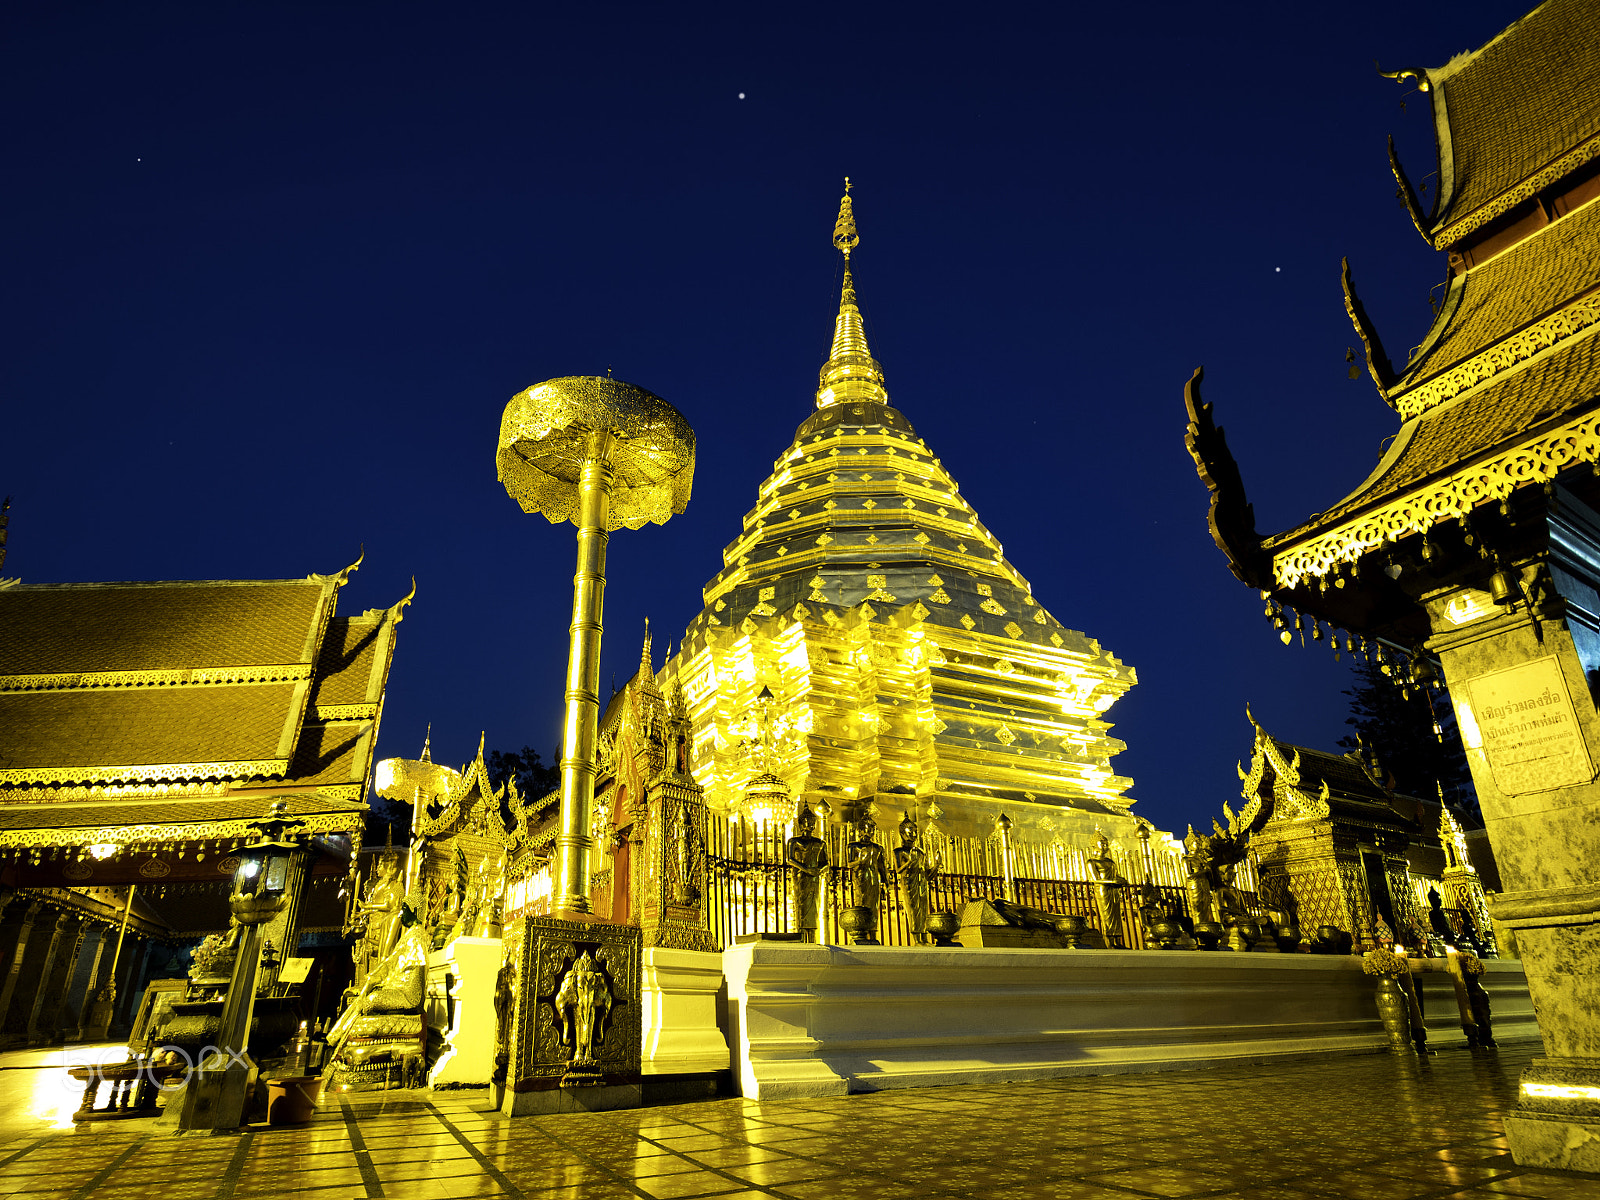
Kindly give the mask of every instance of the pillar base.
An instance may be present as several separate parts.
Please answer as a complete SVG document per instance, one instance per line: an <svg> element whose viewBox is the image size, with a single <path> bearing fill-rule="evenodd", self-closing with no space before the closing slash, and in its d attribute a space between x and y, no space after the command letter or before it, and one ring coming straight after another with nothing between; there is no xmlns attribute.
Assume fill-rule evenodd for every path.
<svg viewBox="0 0 1600 1200"><path fill-rule="evenodd" d="M1517 1106L1507 1113L1504 1121L1509 1148L1517 1165L1600 1173L1600 1060L1538 1057L1522 1073Z"/></svg>

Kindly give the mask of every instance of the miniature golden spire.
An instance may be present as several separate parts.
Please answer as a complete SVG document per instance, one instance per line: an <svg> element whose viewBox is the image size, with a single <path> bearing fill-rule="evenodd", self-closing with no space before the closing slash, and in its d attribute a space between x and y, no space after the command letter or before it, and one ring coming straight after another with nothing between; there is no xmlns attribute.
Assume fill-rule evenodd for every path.
<svg viewBox="0 0 1600 1200"><path fill-rule="evenodd" d="M859 241L850 192L851 184L846 176L845 189L833 233L833 243L846 259L840 304L829 359L819 373L819 386L816 396L816 407L822 408L832 404L854 402L885 404L889 402L880 365L871 356L856 298L849 257Z"/></svg>
<svg viewBox="0 0 1600 1200"><path fill-rule="evenodd" d="M426 763L431 763L431 721L427 727L424 744L419 761Z"/></svg>
<svg viewBox="0 0 1600 1200"><path fill-rule="evenodd" d="M641 684L653 682L654 676L652 641L649 618L646 616L644 624L644 636L641 655L641 671L640 680Z"/></svg>

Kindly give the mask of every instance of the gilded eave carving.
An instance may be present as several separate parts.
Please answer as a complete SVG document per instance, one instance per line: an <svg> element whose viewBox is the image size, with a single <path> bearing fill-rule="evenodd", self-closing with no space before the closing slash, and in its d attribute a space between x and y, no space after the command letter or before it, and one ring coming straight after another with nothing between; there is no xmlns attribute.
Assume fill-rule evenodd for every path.
<svg viewBox="0 0 1600 1200"><path fill-rule="evenodd" d="M0 786L17 786L49 784L80 784L263 778L282 777L288 772L289 759L237 760L224 762L54 767L39 767L0 769Z"/></svg>
<svg viewBox="0 0 1600 1200"><path fill-rule="evenodd" d="M1273 555L1272 578L1279 588L1292 589L1310 579L1317 579L1341 564L1356 562L1366 554L1414 533L1423 533L1441 521L1457 519L1480 505L1505 499L1518 487L1552 481L1561 471L1575 465L1600 461L1600 413L1591 411L1535 439L1414 488Z"/></svg>
<svg viewBox="0 0 1600 1200"><path fill-rule="evenodd" d="M114 824L96 827L29 828L0 831L0 847L77 847L98 843L123 845L155 842L172 843L209 839L256 838L260 834L258 816L238 819L150 824ZM301 832L308 834L344 833L360 829L364 812L353 809L341 812L297 815Z"/></svg>
<svg viewBox="0 0 1600 1200"><path fill-rule="evenodd" d="M313 668L309 662L277 665L232 666L191 669L87 672L0 676L0 692L23 692L85 688L118 688L240 684L246 683L288 682L311 679Z"/></svg>
<svg viewBox="0 0 1600 1200"><path fill-rule="evenodd" d="M1439 227L1429 238L1435 250L1448 248L1545 189L1600 155L1600 133L1573 149L1540 171L1476 209Z"/></svg>
<svg viewBox="0 0 1600 1200"><path fill-rule="evenodd" d="M1600 290L1579 297L1569 304L1502 339L1465 362L1429 378L1395 396L1393 401L1404 419L1411 419L1469 392L1559 345L1600 331Z"/></svg>

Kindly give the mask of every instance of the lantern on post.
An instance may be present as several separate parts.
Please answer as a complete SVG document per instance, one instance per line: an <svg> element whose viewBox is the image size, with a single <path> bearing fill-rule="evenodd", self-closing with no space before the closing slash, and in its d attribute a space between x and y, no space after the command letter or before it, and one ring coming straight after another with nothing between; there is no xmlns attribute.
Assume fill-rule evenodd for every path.
<svg viewBox="0 0 1600 1200"><path fill-rule="evenodd" d="M205 1052L180 1101L168 1105L179 1109L177 1132L236 1129L245 1124L249 1098L255 1081L256 1066L247 1053L262 947L262 927L273 920L288 899L294 856L300 848L291 831L305 823L286 814L286 802L275 800L264 819L251 824L261 836L238 851L240 861L234 877L229 909L239 928L239 943L215 1045Z"/></svg>

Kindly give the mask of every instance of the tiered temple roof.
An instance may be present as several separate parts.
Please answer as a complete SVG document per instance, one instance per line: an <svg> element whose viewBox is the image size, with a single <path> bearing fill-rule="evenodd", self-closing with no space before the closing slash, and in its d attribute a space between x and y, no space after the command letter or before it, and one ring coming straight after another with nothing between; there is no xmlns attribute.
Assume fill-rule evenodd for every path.
<svg viewBox="0 0 1600 1200"><path fill-rule="evenodd" d="M787 732L779 772L793 792L831 793L835 803L895 789L983 823L977 808L1002 800L1014 816L1033 804L1126 818L1128 780L1113 773L1108 760L1123 748L1100 715L1135 682L1135 673L1092 639L1063 625L1042 606L939 458L889 400L884 373L868 348L848 253L858 244L851 199L847 194L834 233L846 268L830 354L820 373L815 410L779 457L704 593L705 605L666 670L681 682L695 729L694 771L713 807L736 806L751 775L748 723L755 694L770 686Z"/></svg>
<svg viewBox="0 0 1600 1200"><path fill-rule="evenodd" d="M1567 469L1600 459L1600 145L1600 9L1585 0L1550 0L1486 45L1434 69L1395 72L1431 97L1440 165L1434 211L1424 215L1397 156L1391 162L1417 228L1430 246L1447 251L1449 276L1433 324L1402 368L1392 366L1345 272L1346 302L1380 395L1401 417L1401 426L1376 467L1354 491L1288 531L1259 536L1226 444L1199 392L1200 372L1188 388L1189 446L1213 495L1212 533L1242 580L1350 628L1380 631L1408 644L1426 634L1415 609L1396 588L1387 599L1383 582L1339 592L1346 574L1367 570L1366 556L1451 521L1472 546L1471 524L1491 508L1511 519L1513 494L1526 485L1550 484Z"/></svg>
<svg viewBox="0 0 1600 1200"><path fill-rule="evenodd" d="M65 847L194 842L245 837L273 800L282 799L311 833L360 832L365 790L397 625L409 595L391 608L346 618L335 614L336 595L348 571L296 580L33 585L10 582L0 588L0 847Z"/></svg>

